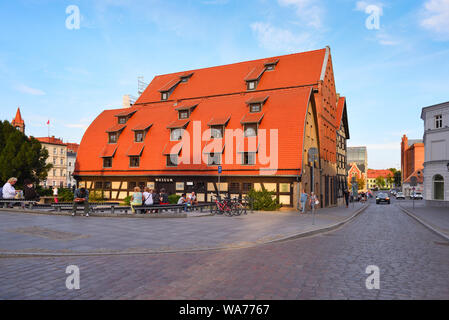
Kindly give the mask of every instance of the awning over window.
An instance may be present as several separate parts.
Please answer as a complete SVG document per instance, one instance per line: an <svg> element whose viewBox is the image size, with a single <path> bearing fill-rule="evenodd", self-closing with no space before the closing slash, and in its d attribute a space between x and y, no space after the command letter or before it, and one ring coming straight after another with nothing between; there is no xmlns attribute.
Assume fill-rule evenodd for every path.
<svg viewBox="0 0 449 320"><path fill-rule="evenodd" d="M112 157L114 156L117 149L117 145L113 144L107 144L102 150L100 154L100 157L104 158L108 157Z"/></svg>
<svg viewBox="0 0 449 320"><path fill-rule="evenodd" d="M254 67L249 73L244 80L247 81L251 81L258 80L262 75L265 70L265 66L261 65Z"/></svg>
<svg viewBox="0 0 449 320"><path fill-rule="evenodd" d="M170 123L167 127L168 129L172 129L183 128L187 127L188 124L190 120L185 119L183 120L176 120Z"/></svg>
<svg viewBox="0 0 449 320"><path fill-rule="evenodd" d="M141 156L143 150L145 145L142 143L133 143L129 148L127 154L127 156Z"/></svg>
<svg viewBox="0 0 449 320"><path fill-rule="evenodd" d="M253 104L261 103L264 104L269 97L270 96L254 96L256 97L252 97L248 100L246 102L248 105Z"/></svg>
<svg viewBox="0 0 449 320"><path fill-rule="evenodd" d="M260 123L264 116L264 114L262 113L247 113L243 118L241 121L241 124L258 123Z"/></svg>
<svg viewBox="0 0 449 320"><path fill-rule="evenodd" d="M280 60L275 58L273 59L267 59L264 63L265 66L272 65L276 65L279 61Z"/></svg>
<svg viewBox="0 0 449 320"><path fill-rule="evenodd" d="M195 104L187 104L179 106L176 108L174 109L177 111L181 111L188 110L193 111L191 110L195 109L198 104L197 103Z"/></svg>
<svg viewBox="0 0 449 320"><path fill-rule="evenodd" d="M181 80L183 78L190 78L193 74L193 72L184 72L184 73L180 75Z"/></svg>
<svg viewBox="0 0 449 320"><path fill-rule="evenodd" d="M132 131L144 131L149 129L153 124L154 123L143 123L145 124L141 124L133 128Z"/></svg>
<svg viewBox="0 0 449 320"><path fill-rule="evenodd" d="M257 140L257 137L250 137L248 138L244 138L243 141L237 141L236 149L237 153L241 153L250 152L257 153L259 148L259 144Z"/></svg>
<svg viewBox="0 0 449 320"><path fill-rule="evenodd" d="M126 110L124 111L123 111L115 115L115 117L127 117L132 115L138 110Z"/></svg>
<svg viewBox="0 0 449 320"><path fill-rule="evenodd" d="M169 91L178 84L181 80L178 78L176 78L171 80L158 90L160 91L158 92L165 92Z"/></svg>
<svg viewBox="0 0 449 320"><path fill-rule="evenodd" d="M210 120L207 124L209 126L223 125L224 127L229 121L231 116L229 115L230 116L220 117L215 117Z"/></svg>
<svg viewBox="0 0 449 320"><path fill-rule="evenodd" d="M123 130L126 126L126 124L117 124L107 130L106 132L109 133L119 132Z"/></svg>
<svg viewBox="0 0 449 320"><path fill-rule="evenodd" d="M163 151L163 155L178 155L180 152L182 148L182 142L180 141L169 141L165 146Z"/></svg>
<svg viewBox="0 0 449 320"><path fill-rule="evenodd" d="M223 141L221 140L215 140L206 145L203 149L203 153L205 154L216 153L223 153L225 146L225 144L221 142Z"/></svg>

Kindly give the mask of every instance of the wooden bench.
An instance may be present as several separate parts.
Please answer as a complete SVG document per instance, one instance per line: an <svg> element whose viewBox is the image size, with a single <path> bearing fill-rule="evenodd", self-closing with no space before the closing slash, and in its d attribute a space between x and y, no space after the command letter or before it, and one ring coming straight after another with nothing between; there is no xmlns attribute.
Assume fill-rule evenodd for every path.
<svg viewBox="0 0 449 320"><path fill-rule="evenodd" d="M139 205L133 206L134 210L135 210L136 214L140 214L144 211L149 210L160 210L160 212L167 211L182 212L184 209L184 205L173 204L170 204L166 205Z"/></svg>
<svg viewBox="0 0 449 320"><path fill-rule="evenodd" d="M115 209L119 206L119 203L113 202L115 203L108 202L90 203L89 201L89 210L90 212L103 211L103 212L110 208L111 212L111 213L115 213ZM51 204L51 206L56 212L60 212L64 210L73 210L74 202L66 202L64 203L57 203ZM82 204L81 203L79 207L78 205L78 209L84 209Z"/></svg>

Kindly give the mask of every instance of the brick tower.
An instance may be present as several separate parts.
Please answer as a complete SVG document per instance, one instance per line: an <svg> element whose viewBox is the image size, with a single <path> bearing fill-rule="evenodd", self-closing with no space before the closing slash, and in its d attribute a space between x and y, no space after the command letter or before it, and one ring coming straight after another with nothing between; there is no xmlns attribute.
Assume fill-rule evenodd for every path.
<svg viewBox="0 0 449 320"><path fill-rule="evenodd" d="M18 107L15 118L12 120L11 124L17 129L23 133L25 133L25 125L24 121L21 116L20 107Z"/></svg>

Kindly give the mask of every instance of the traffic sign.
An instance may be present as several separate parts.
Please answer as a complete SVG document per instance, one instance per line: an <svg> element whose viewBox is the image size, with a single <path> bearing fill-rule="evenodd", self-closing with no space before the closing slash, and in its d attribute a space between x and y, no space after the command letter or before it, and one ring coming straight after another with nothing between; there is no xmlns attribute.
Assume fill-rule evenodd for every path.
<svg viewBox="0 0 449 320"><path fill-rule="evenodd" d="M222 166L218 166L218 173L221 174L222 172Z"/></svg>
<svg viewBox="0 0 449 320"><path fill-rule="evenodd" d="M412 176L410 180L410 184L412 187L416 187L417 185L417 177L413 176L413 178Z"/></svg>
<svg viewBox="0 0 449 320"><path fill-rule="evenodd" d="M311 148L310 148L308 152L308 158L309 162L313 162L317 160L318 156L318 152L317 148L313 148L315 147Z"/></svg>

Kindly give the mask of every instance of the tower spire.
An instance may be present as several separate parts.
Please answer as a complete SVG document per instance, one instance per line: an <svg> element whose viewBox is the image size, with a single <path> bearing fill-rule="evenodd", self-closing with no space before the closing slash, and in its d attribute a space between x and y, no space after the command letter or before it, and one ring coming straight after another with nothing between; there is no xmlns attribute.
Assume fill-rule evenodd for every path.
<svg viewBox="0 0 449 320"><path fill-rule="evenodd" d="M22 118L20 110L20 106L19 108L18 106L15 118L13 119L11 123L13 127L14 127L23 133L25 133L25 124L23 119Z"/></svg>

